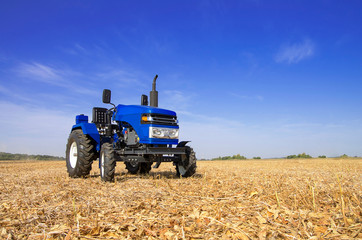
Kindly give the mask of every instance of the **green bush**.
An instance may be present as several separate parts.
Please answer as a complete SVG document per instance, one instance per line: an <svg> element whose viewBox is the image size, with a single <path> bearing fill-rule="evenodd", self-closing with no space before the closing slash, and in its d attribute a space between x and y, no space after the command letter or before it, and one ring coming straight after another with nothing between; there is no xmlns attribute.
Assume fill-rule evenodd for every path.
<svg viewBox="0 0 362 240"><path fill-rule="evenodd" d="M62 160L66 159L64 157L60 157L45 155L37 155L19 154L14 154L2 152L0 152L0 160Z"/></svg>
<svg viewBox="0 0 362 240"><path fill-rule="evenodd" d="M242 156L239 154L235 155L234 154L232 158L235 159L243 160L248 159L244 156Z"/></svg>
<svg viewBox="0 0 362 240"><path fill-rule="evenodd" d="M290 155L285 158L290 159L295 159L302 158L306 159L309 158L313 158L309 155L304 153L296 155Z"/></svg>
<svg viewBox="0 0 362 240"><path fill-rule="evenodd" d="M326 158L326 156L324 155L320 155L322 156L318 156L318 158Z"/></svg>
<svg viewBox="0 0 362 240"><path fill-rule="evenodd" d="M243 160L248 159L244 156L242 156L239 154L231 156L225 156L223 157L219 156L218 158L214 158L211 160L233 160L231 159Z"/></svg>
<svg viewBox="0 0 362 240"><path fill-rule="evenodd" d="M261 159L261 157L253 157L253 159Z"/></svg>

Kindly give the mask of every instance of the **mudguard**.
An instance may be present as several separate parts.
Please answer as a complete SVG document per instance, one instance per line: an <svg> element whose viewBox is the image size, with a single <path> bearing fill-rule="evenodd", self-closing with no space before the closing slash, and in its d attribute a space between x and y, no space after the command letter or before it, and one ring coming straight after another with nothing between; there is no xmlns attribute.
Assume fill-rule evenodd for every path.
<svg viewBox="0 0 362 240"><path fill-rule="evenodd" d="M178 143L177 147L185 147L188 142L192 142L190 141L182 141Z"/></svg>
<svg viewBox="0 0 362 240"><path fill-rule="evenodd" d="M86 135L88 135L96 141L99 146L100 142L100 136L96 126L96 124L92 123L83 122L79 123L74 125L73 124L72 131L75 129L82 129L83 133Z"/></svg>

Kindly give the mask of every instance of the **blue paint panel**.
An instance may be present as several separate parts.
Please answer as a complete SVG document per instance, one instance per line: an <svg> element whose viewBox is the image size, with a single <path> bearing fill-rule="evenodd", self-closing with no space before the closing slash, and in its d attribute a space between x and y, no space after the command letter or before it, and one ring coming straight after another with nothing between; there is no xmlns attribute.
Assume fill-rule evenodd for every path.
<svg viewBox="0 0 362 240"><path fill-rule="evenodd" d="M150 138L146 141L141 142L140 140L140 143L149 144L176 144L174 145L178 144L178 139L162 139L154 138Z"/></svg>
<svg viewBox="0 0 362 240"><path fill-rule="evenodd" d="M153 126L158 127L178 129L178 126L171 126L148 124L141 124L141 118L142 114L152 114L150 113L158 114L162 114L167 115L176 116L176 112L168 110L154 107L147 106L129 105L123 105L121 104L117 106L117 111L115 115L114 113L113 119L118 122L126 122L132 126L135 130L140 138L140 143L147 144L178 144L178 139L167 139L149 138L149 127Z"/></svg>
<svg viewBox="0 0 362 240"><path fill-rule="evenodd" d="M76 118L76 124L84 123L88 123L88 116L84 115L77 115Z"/></svg>
<svg viewBox="0 0 362 240"><path fill-rule="evenodd" d="M169 115L176 116L176 113L173 111L160 108L153 107L149 106L131 105L125 105L119 104L117 107L117 111L118 113L115 120L118 121L118 119L116 119L129 114L139 114L152 113Z"/></svg>

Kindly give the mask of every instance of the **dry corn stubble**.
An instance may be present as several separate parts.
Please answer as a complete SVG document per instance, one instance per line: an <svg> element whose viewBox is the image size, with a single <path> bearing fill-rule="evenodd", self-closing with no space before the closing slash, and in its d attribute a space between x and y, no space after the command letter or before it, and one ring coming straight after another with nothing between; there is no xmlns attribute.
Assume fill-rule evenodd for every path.
<svg viewBox="0 0 362 240"><path fill-rule="evenodd" d="M19 239L214 239L339 239L362 238L361 209L361 191L362 159L311 159L309 160L271 160L198 162L198 171L194 177L179 179L175 177L175 171L172 164L166 163L146 176L127 175L123 163L118 163L115 183L102 183L100 179L96 161L90 177L83 179L69 179L66 172L65 162L55 161L19 161L15 162L5 161L0 162L0 238Z"/></svg>

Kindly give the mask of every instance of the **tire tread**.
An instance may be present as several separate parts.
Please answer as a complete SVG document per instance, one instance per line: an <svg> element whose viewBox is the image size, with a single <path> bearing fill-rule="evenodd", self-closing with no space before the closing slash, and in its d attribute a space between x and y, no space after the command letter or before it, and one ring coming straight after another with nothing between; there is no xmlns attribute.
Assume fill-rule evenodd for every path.
<svg viewBox="0 0 362 240"><path fill-rule="evenodd" d="M109 182L114 182L114 180L116 164L115 152L113 147L111 143L104 143L102 146L102 150L100 151L103 151L105 156L104 163L104 174L102 177L101 175L102 181Z"/></svg>
<svg viewBox="0 0 362 240"><path fill-rule="evenodd" d="M67 166L68 172L70 177L75 178L83 177L88 176L92 168L93 161L97 159L97 153L94 142L90 137L84 134L81 129L77 129L72 131L68 139L68 142L66 146ZM77 141L78 153L78 158L76 167L73 170L71 167L68 159L69 157L69 150L72 142Z"/></svg>
<svg viewBox="0 0 362 240"><path fill-rule="evenodd" d="M186 165L187 170L186 170L185 174L182 175L182 177L189 177L193 176L196 172L197 165L196 164L196 155L194 151L191 147L186 146L186 152L187 156ZM177 162L176 164L176 168L177 176L180 177L181 175L179 171L179 168Z"/></svg>

